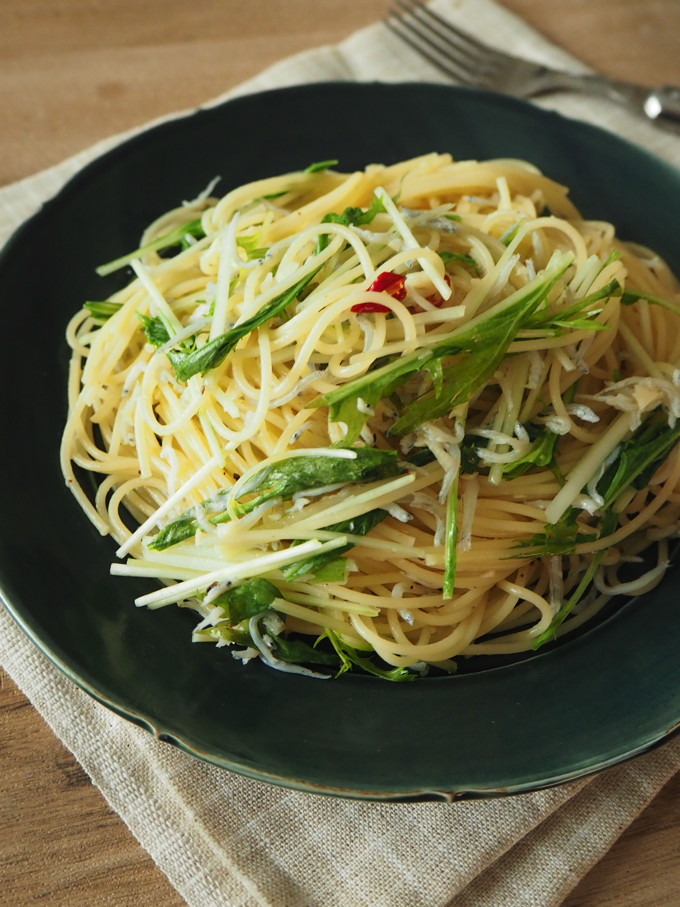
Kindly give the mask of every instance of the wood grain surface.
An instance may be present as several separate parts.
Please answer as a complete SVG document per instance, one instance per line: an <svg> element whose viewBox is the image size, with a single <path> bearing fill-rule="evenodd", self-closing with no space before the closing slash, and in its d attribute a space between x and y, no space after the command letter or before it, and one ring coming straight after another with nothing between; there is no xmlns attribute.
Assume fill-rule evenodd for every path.
<svg viewBox="0 0 680 907"><path fill-rule="evenodd" d="M284 57L315 46L337 42L352 31L383 16L387 0L190 0L0 0L0 185L25 177L100 139L169 112L198 105ZM39 902L47 907L124 907L182 907L182 900L14 684L0 671L0 906L23 907ZM547 36L605 74L647 84L680 83L680 2L669 0L501 0ZM563 907L674 907L680 903L680 776L669 783L608 854L577 886Z"/></svg>

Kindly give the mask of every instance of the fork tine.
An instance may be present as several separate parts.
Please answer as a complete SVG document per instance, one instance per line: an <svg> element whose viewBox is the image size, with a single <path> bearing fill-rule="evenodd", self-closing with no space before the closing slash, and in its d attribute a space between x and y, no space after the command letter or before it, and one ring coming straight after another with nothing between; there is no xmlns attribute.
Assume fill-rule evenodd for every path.
<svg viewBox="0 0 680 907"><path fill-rule="evenodd" d="M391 13L394 17L394 23L386 22L393 31L420 53L450 76L469 86L492 88L496 75L485 63L475 56L462 50L458 45L451 42L446 35L441 35L441 29L436 32L430 20L419 17L419 11L401 0L395 0Z"/></svg>
<svg viewBox="0 0 680 907"><path fill-rule="evenodd" d="M442 49L429 38L411 27L407 27L402 17L395 17L394 20L386 19L385 24L388 28L420 54L452 78L470 87L480 84L477 79L471 79L468 71L460 66L448 55L442 57ZM414 31L418 36L418 41L415 36Z"/></svg>
<svg viewBox="0 0 680 907"><path fill-rule="evenodd" d="M414 15L429 20L431 27L436 27L443 30L449 39L450 44L470 56L476 56L480 63L493 66L504 62L508 59L508 55L489 47L467 33L460 30L451 23L433 11L420 0L396 0L397 5Z"/></svg>

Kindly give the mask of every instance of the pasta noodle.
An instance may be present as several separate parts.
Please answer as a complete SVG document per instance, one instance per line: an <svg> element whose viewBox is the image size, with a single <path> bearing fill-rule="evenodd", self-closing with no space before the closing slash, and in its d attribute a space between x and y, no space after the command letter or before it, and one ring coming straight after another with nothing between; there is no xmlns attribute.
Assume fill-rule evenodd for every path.
<svg viewBox="0 0 680 907"><path fill-rule="evenodd" d="M434 154L344 175L330 162L236 188L219 200L205 195L164 215L145 231L140 249L99 269L104 274L131 264L135 279L104 302L90 302L70 321L69 415L61 448L65 479L95 527L119 543L117 575L157 577L164 587L136 601L153 608L176 602L201 614L193 639L227 645L244 662L258 656L272 667L325 677L332 664L408 680L432 666L451 671L458 656L522 653L585 623L614 595L643 593L661 580L668 563L668 541L680 528L680 369L680 297L675 277L653 251L618 240L611 224L583 220L563 188L520 160L454 162L448 154ZM78 484L77 469L103 477L93 502ZM655 563L634 567L652 543L659 548ZM139 525L131 531L121 505Z"/></svg>

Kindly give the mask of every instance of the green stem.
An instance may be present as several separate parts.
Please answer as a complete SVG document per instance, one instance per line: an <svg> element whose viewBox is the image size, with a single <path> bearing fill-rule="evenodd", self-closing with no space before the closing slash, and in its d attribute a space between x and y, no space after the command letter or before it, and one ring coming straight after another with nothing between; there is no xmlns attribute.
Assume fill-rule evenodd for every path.
<svg viewBox="0 0 680 907"><path fill-rule="evenodd" d="M453 596L455 582L457 555L458 522L457 515L459 477L458 474L450 487L447 505L446 536L445 543L445 566L443 588L443 599L450 600Z"/></svg>
<svg viewBox="0 0 680 907"><path fill-rule="evenodd" d="M557 630L579 601L590 584L600 563L604 554L604 550L597 552L597 553L591 562L578 586L572 596L556 615L549 626L532 644L532 649L535 650L545 643L556 638Z"/></svg>
<svg viewBox="0 0 680 907"><path fill-rule="evenodd" d="M100 276L105 276L123 267L146 254L176 245L179 245L187 234L201 239L204 235L200 217L156 239L144 246L119 258L97 267L95 272Z"/></svg>

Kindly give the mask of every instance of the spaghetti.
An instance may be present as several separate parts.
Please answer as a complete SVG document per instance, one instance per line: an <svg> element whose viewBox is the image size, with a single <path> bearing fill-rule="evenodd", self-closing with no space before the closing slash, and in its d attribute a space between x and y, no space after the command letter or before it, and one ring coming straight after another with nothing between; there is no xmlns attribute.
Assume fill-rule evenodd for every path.
<svg viewBox="0 0 680 907"><path fill-rule="evenodd" d="M136 600L152 609L176 602L201 614L192 638L231 646L234 656L316 676L351 667L394 679L410 679L434 666L454 671L456 656L522 652L582 625L615 594L634 595L654 587L668 566L667 541L680 527L680 369L680 295L671 271L651 250L619 241L609 223L582 220L563 188L523 161L453 162L449 155L431 154L391 166L374 165L349 175L333 171L334 161L239 187L218 200L206 194L164 215L145 231L140 249L99 269L104 274L130 264L136 278L104 302L90 302L70 321L69 415L61 448L65 479L93 524L120 544L113 574L159 578L164 587ZM102 476L93 502L80 487L73 466ZM655 565L634 566L652 543L659 547ZM121 504L139 525L133 533L124 522Z"/></svg>

